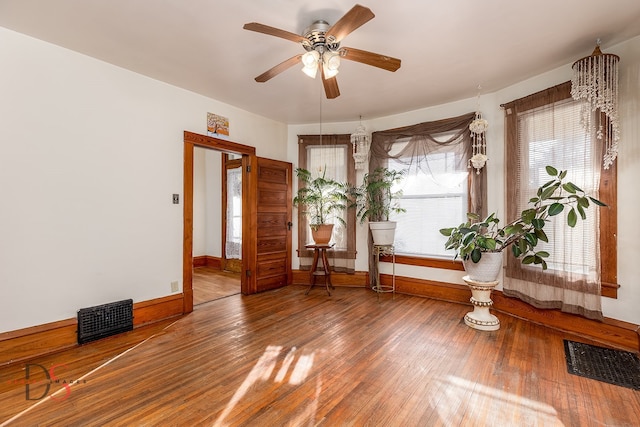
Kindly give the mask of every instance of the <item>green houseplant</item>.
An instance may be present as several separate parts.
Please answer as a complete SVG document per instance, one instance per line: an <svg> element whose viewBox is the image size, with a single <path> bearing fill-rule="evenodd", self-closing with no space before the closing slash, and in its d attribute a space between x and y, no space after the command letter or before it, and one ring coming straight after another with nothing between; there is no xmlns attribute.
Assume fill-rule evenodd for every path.
<svg viewBox="0 0 640 427"><path fill-rule="evenodd" d="M348 207L347 185L326 177L326 169L321 176L313 177L310 171L298 167L295 171L301 184L293 200L293 204L300 209L307 215L315 244L327 244L330 240L334 224L327 224L327 221L332 215L344 210ZM339 216L334 216L339 222L344 223L344 220Z"/></svg>
<svg viewBox="0 0 640 427"><path fill-rule="evenodd" d="M387 245L393 244L393 234L396 223L389 220L391 213L402 213L407 211L397 203L402 195L402 191L393 191L392 187L404 178L405 170L400 171L379 167L372 172L364 175L362 185L350 188L350 194L355 201L356 214L362 224L367 219L374 239L374 244Z"/></svg>
<svg viewBox="0 0 640 427"><path fill-rule="evenodd" d="M544 271L548 268L545 260L550 254L545 251L535 251L536 246L542 241L549 242L544 228L550 217L557 215L568 209L566 221L569 227L575 227L579 216L582 220L586 219L587 210L592 203L598 206L606 206L604 203L588 195L573 183L564 181L567 171L559 171L551 166L546 166L546 172L552 179L538 188L535 196L529 200L530 207L522 211L519 217L504 226L500 226L500 219L493 213L484 219L473 213L468 213L466 222L454 227L441 229L440 233L448 238L445 244L446 249L456 249L455 257L459 257L466 261L470 260L474 263L478 263L484 254L501 252L510 246L515 257L520 258L523 264L540 265Z"/></svg>

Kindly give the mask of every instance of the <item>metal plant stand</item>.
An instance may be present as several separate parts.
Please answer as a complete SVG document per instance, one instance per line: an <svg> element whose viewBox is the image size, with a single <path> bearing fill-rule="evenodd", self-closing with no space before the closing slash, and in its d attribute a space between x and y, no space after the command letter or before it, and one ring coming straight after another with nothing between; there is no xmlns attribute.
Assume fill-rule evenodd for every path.
<svg viewBox="0 0 640 427"><path fill-rule="evenodd" d="M394 245L379 245L373 244L373 252L375 263L375 280L371 287L377 294L379 299L381 293L390 292L392 293L392 299L395 299L395 249ZM392 285L385 285L381 284L380 275L379 264L381 256L392 256Z"/></svg>

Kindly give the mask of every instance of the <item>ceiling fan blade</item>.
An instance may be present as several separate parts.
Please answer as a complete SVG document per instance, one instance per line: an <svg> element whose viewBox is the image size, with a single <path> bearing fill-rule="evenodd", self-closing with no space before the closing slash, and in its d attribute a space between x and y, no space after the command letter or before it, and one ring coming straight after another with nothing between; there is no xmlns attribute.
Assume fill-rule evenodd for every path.
<svg viewBox="0 0 640 427"><path fill-rule="evenodd" d="M258 82L265 82L293 66L301 62L302 53L292 57L273 67L254 79Z"/></svg>
<svg viewBox="0 0 640 427"><path fill-rule="evenodd" d="M248 23L243 26L244 29L278 37L298 43L308 42L306 38L300 35L276 28L268 26L263 24L252 22L253 23Z"/></svg>
<svg viewBox="0 0 640 427"><path fill-rule="evenodd" d="M339 42L350 33L375 17L374 13L368 8L357 4L350 10L331 27L327 31L325 35L328 43L334 43Z"/></svg>
<svg viewBox="0 0 640 427"><path fill-rule="evenodd" d="M401 60L399 59L371 52L348 47L339 48L341 58L362 63L389 71L395 72L401 65Z"/></svg>
<svg viewBox="0 0 640 427"><path fill-rule="evenodd" d="M325 78L324 72L320 66L322 76L323 84L327 100L328 99L334 99L341 95L340 94L337 81L335 76L330 78Z"/></svg>

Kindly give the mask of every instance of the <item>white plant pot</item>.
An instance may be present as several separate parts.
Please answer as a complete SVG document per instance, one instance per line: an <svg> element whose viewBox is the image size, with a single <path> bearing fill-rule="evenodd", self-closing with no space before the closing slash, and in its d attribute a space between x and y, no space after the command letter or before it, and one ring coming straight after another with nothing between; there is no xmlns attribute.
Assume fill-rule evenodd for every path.
<svg viewBox="0 0 640 427"><path fill-rule="evenodd" d="M371 231L373 239L373 243L376 245L393 245L394 243L396 224L398 224L394 221L382 221L378 222L369 222L369 227Z"/></svg>
<svg viewBox="0 0 640 427"><path fill-rule="evenodd" d="M497 280L501 270L503 257L502 252L483 252L480 260L478 263L474 263L471 259L463 260L463 264L466 272L471 280L479 282L492 282Z"/></svg>

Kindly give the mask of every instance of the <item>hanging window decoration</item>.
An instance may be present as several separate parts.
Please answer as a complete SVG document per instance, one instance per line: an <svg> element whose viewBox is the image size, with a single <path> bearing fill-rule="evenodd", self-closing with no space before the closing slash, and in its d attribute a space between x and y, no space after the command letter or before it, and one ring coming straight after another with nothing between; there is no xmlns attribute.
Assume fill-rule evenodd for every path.
<svg viewBox="0 0 640 427"><path fill-rule="evenodd" d="M356 170L364 170L367 164L368 156L369 152L370 142L369 136L364 125L360 122L355 131L351 136L351 140L353 151L353 156ZM361 121L361 115L360 118Z"/></svg>
<svg viewBox="0 0 640 427"><path fill-rule="evenodd" d="M482 118L480 111L480 91L482 88L478 84L477 107L474 120L470 123L469 128L471 135L472 151L472 155L468 162L468 169L472 167L476 169L476 174L480 175L480 170L484 167L488 158L486 155L486 131L488 127L488 121Z"/></svg>
<svg viewBox="0 0 640 427"><path fill-rule="evenodd" d="M476 174L480 174L480 171L484 166L488 158L486 155L486 131L488 127L488 121L482 118L481 112L477 111L474 120L470 123L469 128L471 133L472 155L468 162L468 168L472 167L476 169Z"/></svg>
<svg viewBox="0 0 640 427"><path fill-rule="evenodd" d="M618 105L618 70L619 56L611 54L603 54L600 49L600 41L599 38L592 54L577 61L572 66L573 72L571 94L574 100L583 99L587 101L582 112L582 122L586 129L594 133L598 139L604 139L605 149L603 164L604 169L608 169L617 157L619 136Z"/></svg>

